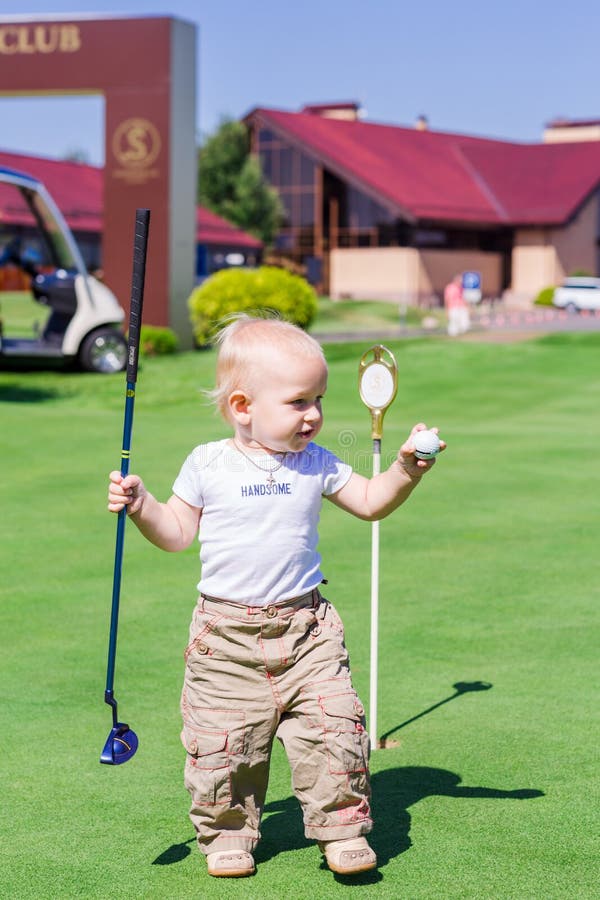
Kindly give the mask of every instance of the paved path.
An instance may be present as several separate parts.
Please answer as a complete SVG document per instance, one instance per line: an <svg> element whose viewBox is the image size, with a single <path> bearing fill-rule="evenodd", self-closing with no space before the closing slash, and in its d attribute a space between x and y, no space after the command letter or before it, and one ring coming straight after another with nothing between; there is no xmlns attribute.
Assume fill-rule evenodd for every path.
<svg viewBox="0 0 600 900"><path fill-rule="evenodd" d="M473 321L474 326L483 329L528 329L546 331L583 331L600 329L600 311L582 311L578 313L569 313L561 309L540 307L529 310L517 310L477 311Z"/></svg>
<svg viewBox="0 0 600 900"><path fill-rule="evenodd" d="M510 309L484 310L474 310L471 331L454 340L523 340L553 332L572 331L600 331L600 311L583 311L575 314L553 308L542 308L527 310ZM394 339L398 340L429 335L438 337L447 335L445 329L437 328L429 329L400 326L396 328L387 328L378 330L328 333L311 332L312 336L322 343L338 343L368 340Z"/></svg>

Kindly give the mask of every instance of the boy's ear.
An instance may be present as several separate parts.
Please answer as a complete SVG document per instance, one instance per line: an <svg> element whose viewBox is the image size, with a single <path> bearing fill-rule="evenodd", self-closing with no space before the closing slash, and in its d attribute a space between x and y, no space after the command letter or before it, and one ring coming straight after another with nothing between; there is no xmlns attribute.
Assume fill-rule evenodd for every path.
<svg viewBox="0 0 600 900"><path fill-rule="evenodd" d="M228 405L230 413L234 421L240 424L245 425L249 423L250 419L250 406L251 402L249 397L241 390L236 390L229 395L228 400Z"/></svg>

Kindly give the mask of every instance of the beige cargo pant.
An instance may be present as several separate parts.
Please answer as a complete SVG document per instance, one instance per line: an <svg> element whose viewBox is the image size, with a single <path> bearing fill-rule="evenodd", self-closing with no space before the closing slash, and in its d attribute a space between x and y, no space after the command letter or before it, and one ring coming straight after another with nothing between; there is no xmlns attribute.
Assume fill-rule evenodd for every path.
<svg viewBox="0 0 600 900"><path fill-rule="evenodd" d="M201 596L192 618L181 704L183 719L182 741L186 749L185 784L192 798L190 816L197 833L198 846L203 853L232 849L254 850L260 836L260 823L267 787L273 737L282 741L290 763L294 791L302 807L306 837L321 840L338 840L366 834L372 829L368 767L369 742L365 727L364 710L352 686L342 623L334 607L315 590L305 596L265 608L248 607Z"/></svg>

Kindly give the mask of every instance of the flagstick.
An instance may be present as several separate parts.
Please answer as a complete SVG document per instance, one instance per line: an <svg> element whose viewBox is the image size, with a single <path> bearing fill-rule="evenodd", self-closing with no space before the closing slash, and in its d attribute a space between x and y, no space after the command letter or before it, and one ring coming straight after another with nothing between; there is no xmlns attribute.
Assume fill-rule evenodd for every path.
<svg viewBox="0 0 600 900"><path fill-rule="evenodd" d="M371 579L371 623L370 646L370 686L369 709L369 720L368 727L372 750L378 748L377 713L378 681L378 630L379 608L379 521L373 521L372 526ZM373 439L373 476L380 474L381 456L381 439Z"/></svg>
<svg viewBox="0 0 600 900"><path fill-rule="evenodd" d="M395 398L397 389L397 364L393 354L383 345L379 344L372 347L362 355L359 365L359 391L362 400L371 413L371 437L373 441L373 477L379 476L381 467L381 442L383 431L383 419L386 411ZM368 729L371 749L378 749L377 724L378 663L379 575L379 522L375 520L372 524L371 581L370 676Z"/></svg>

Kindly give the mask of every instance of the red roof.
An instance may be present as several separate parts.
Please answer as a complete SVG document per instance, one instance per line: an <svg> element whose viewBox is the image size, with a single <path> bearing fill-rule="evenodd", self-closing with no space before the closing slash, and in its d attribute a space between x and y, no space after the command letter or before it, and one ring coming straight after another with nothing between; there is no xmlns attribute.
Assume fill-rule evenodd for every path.
<svg viewBox="0 0 600 900"><path fill-rule="evenodd" d="M43 182L72 230L100 233L103 227L103 169L86 164L31 156L0 151L0 166L17 170L30 175ZM262 242L202 207L198 207L196 215L196 241L200 243L225 245L233 247L262 248ZM18 224L29 222L31 218L25 207L21 209L14 206L10 209L6 204L8 193L0 186L0 216L2 221ZM10 192L11 200L15 192Z"/></svg>
<svg viewBox="0 0 600 900"><path fill-rule="evenodd" d="M211 211L203 207L198 207L196 212L197 234L197 240L202 243L211 244L220 244L258 249L263 246L260 240L238 228Z"/></svg>
<svg viewBox="0 0 600 900"><path fill-rule="evenodd" d="M9 152L0 152L0 165L31 175L43 183L59 207L71 229L81 231L102 232L102 169L84 164L23 155ZM22 220L19 210L5 210L4 220L16 223Z"/></svg>
<svg viewBox="0 0 600 900"><path fill-rule="evenodd" d="M600 141L554 144L522 144L457 134L319 117L315 115L259 108L248 114L281 134L345 179L410 221L427 220L487 225L556 225L566 223L600 182Z"/></svg>
<svg viewBox="0 0 600 900"><path fill-rule="evenodd" d="M600 141L584 142L539 144L535 145L498 144L482 148L470 147L465 154L478 176L497 200L501 218L512 225L560 225L566 223L600 183Z"/></svg>

